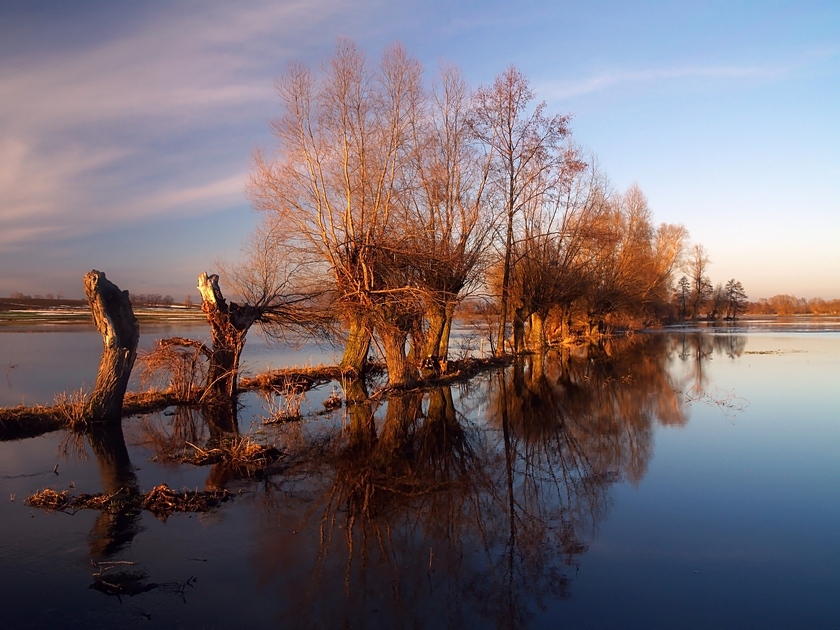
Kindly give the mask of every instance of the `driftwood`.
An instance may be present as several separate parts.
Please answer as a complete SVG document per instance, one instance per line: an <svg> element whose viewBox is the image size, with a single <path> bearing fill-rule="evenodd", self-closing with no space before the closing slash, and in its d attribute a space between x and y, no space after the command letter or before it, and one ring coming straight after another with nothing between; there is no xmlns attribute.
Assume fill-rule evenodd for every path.
<svg viewBox="0 0 840 630"><path fill-rule="evenodd" d="M84 276L85 291L92 313L94 322L103 337L104 348L100 363L94 390L87 403L86 415L91 422L119 422L122 414L122 405L129 379L136 357L136 352L140 334L138 322L133 312L128 291L122 291L114 284L106 279L105 274L99 271L93 270Z"/></svg>

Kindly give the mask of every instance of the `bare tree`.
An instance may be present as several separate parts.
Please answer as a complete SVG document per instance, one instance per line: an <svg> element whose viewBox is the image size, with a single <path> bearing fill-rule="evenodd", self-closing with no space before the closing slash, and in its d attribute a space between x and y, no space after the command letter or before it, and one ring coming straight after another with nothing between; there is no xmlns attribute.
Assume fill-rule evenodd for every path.
<svg viewBox="0 0 840 630"><path fill-rule="evenodd" d="M455 308L459 300L478 280L486 262L486 249L492 236L492 218L486 211L486 191L490 162L476 147L469 126L471 95L458 69L452 65L441 69L440 80L431 95L425 117L415 122L415 164L413 172L418 185L408 187L404 210L408 245L412 253L406 263L412 267L414 280L423 292L426 326L424 333L416 338L420 346L412 348L413 358L429 370L445 369L448 356L449 340Z"/></svg>
<svg viewBox="0 0 840 630"><path fill-rule="evenodd" d="M498 354L503 354L510 297L510 279L514 242L514 224L523 207L532 203L554 185L554 177L562 171L557 167L563 159L562 141L568 133L569 116L549 116L545 114L545 102L532 107L535 95L526 76L514 66L497 76L492 85L479 88L476 94L472 125L473 131L485 146L492 163L492 179L500 204L500 211L505 223L502 268Z"/></svg>
<svg viewBox="0 0 840 630"><path fill-rule="evenodd" d="M658 320L659 314L666 310L672 290L672 277L681 260L686 231L682 226L666 224L654 227L646 198L638 186L633 185L623 194L614 195L608 202L608 210L592 227L595 252L588 275L589 279L585 298L590 333L606 331L615 325L644 325Z"/></svg>
<svg viewBox="0 0 840 630"><path fill-rule="evenodd" d="M700 315L700 311L710 296L713 289L710 281L708 277L708 267L711 261L704 246L700 244L695 244L689 250L684 270L688 276L691 286L691 295L690 300L692 317L695 318Z"/></svg>
<svg viewBox="0 0 840 630"><path fill-rule="evenodd" d="M417 283L417 271L410 265L415 226L405 224L407 187L415 185L417 122L424 116L425 96L421 81L422 67L399 46L386 50L377 68L370 68L361 52L348 40L341 40L335 53L318 77L301 65L292 64L278 84L284 114L272 125L280 153L277 162L258 155L251 188L256 206L275 215L330 271L337 298L336 303L349 328L342 366L352 373L362 374L374 330L381 341L392 386L408 386L414 381L416 371L405 355L405 341L422 315L422 292Z"/></svg>
<svg viewBox="0 0 840 630"><path fill-rule="evenodd" d="M568 319L572 306L585 293L594 233L591 226L597 222L604 209L603 196L600 189L603 183L594 166L585 164L579 156L579 150L568 148L562 164L557 166L564 171L555 179L554 186L539 198L539 203L525 206L522 212L522 229L515 241L510 290L513 312L514 348L522 348L526 323L530 322L529 342L532 347L543 348L548 344L545 322L552 309L560 311L562 321L566 322L566 330L564 334L568 334Z"/></svg>
<svg viewBox="0 0 840 630"><path fill-rule="evenodd" d="M680 319L684 319L687 315L691 288L691 284L689 280L686 276L682 276L677 284L676 297L678 309L678 314Z"/></svg>
<svg viewBox="0 0 840 630"><path fill-rule="evenodd" d="M211 329L212 347L209 354L208 387L212 393L230 397L236 394L240 358L248 331L255 324L260 324L269 336L282 337L289 335L324 336L330 323L330 313L323 303L327 291L313 283L305 272L306 261L292 260L295 251L284 246L288 236L280 231L278 224L266 220L255 229L244 251L245 255L239 263L223 268L223 273L232 293L241 302L227 301L221 291L218 275L203 273L198 277L198 289L202 299L202 309L207 316Z"/></svg>

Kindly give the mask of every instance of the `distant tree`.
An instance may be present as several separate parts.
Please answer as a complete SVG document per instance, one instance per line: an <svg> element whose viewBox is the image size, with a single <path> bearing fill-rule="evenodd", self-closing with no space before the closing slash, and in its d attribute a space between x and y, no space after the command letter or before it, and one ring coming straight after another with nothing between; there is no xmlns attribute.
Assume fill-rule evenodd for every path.
<svg viewBox="0 0 840 630"><path fill-rule="evenodd" d="M806 300L798 298L793 295L783 294L779 294L768 299L768 303L771 312L780 315L789 315L806 313L808 309Z"/></svg>
<svg viewBox="0 0 840 630"><path fill-rule="evenodd" d="M712 293L713 289L712 285L707 275L709 266L711 261L704 246L700 244L696 244L690 248L684 269L688 276L691 286L691 294L690 298L691 314L693 318L699 317L701 310L708 300Z"/></svg>
<svg viewBox="0 0 840 630"><path fill-rule="evenodd" d="M726 311L726 319L737 319L738 314L746 310L747 296L741 283L733 278L728 281L724 289L725 293L727 306Z"/></svg>
<svg viewBox="0 0 840 630"><path fill-rule="evenodd" d="M727 292L722 284L718 283L714 288L711 293L709 302L710 308L708 315L709 320L716 320L721 318L728 306Z"/></svg>
<svg viewBox="0 0 840 630"><path fill-rule="evenodd" d="M691 294L691 282L686 276L682 276L677 284L676 295L679 317L681 320L686 318L688 311L690 292Z"/></svg>

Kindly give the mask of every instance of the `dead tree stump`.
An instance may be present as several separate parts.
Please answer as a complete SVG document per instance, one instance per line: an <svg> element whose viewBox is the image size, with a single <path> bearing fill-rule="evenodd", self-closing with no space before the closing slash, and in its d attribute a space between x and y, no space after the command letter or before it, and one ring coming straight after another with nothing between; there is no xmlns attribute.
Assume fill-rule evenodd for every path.
<svg viewBox="0 0 840 630"><path fill-rule="evenodd" d="M234 302L227 303L218 285L219 275L203 273L198 278L198 289L202 298L202 309L206 315L211 329L212 346L208 371L208 388L211 395L230 397L237 395L239 362L247 333L250 327L259 320L262 311L251 305L239 305Z"/></svg>
<svg viewBox="0 0 840 630"><path fill-rule="evenodd" d="M107 280L103 272L93 270L84 276L85 291L92 313L94 322L103 338L104 348L100 363L94 390L87 403L86 415L91 422L120 422L123 402L132 369L136 358L136 351L139 340L139 324L133 312L128 291L122 291L114 284Z"/></svg>

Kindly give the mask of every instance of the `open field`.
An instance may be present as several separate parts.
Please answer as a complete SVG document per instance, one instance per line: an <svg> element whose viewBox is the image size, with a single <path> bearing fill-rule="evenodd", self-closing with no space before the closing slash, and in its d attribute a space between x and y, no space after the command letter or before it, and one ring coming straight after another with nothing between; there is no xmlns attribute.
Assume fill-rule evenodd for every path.
<svg viewBox="0 0 840 630"><path fill-rule="evenodd" d="M90 309L86 299L0 298L0 326L37 323L58 324L92 324ZM202 320L206 317L199 307L187 307L179 305L168 306L148 307L139 306L133 309L138 320L143 321Z"/></svg>

